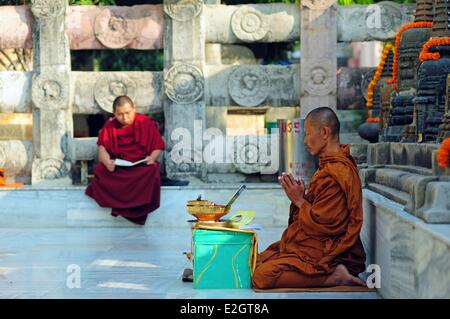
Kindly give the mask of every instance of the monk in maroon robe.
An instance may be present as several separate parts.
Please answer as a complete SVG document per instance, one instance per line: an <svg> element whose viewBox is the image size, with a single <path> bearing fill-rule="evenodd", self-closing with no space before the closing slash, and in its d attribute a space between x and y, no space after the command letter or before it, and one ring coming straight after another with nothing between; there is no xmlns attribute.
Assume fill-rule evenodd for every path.
<svg viewBox="0 0 450 319"><path fill-rule="evenodd" d="M98 145L99 163L94 166L94 179L87 188L85 193L94 199L102 207L111 207L113 216L121 216L137 224L144 225L148 214L158 208L160 204L160 167L157 159L164 149L164 144L155 121L142 114L136 113L135 106L129 97L125 96L117 97L113 104L114 117L107 120L98 137ZM115 165L115 159L121 159L132 162L138 161L145 158L145 162L135 166L127 167Z"/></svg>

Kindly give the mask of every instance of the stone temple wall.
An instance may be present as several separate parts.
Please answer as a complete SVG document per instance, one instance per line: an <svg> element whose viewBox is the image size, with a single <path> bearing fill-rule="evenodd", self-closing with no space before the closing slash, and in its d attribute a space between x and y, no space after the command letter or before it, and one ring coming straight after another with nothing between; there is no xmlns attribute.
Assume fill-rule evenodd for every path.
<svg viewBox="0 0 450 319"><path fill-rule="evenodd" d="M267 166L267 160L245 156L242 163L236 160L255 149L255 139L267 144L278 139L276 135L248 136L242 141L224 145L212 144L225 153L225 163L203 163L202 156L207 144L200 138L207 128L224 129L228 105L240 108L301 106L300 117L319 104L336 107L336 42L343 42L392 39L402 24L412 20L413 5L401 6L385 1L374 9L367 6L338 7L335 1L303 1L301 5L275 3L231 6L197 0L167 0L161 5L142 5L130 7L108 6L69 6L67 0L33 0L31 6L0 6L0 48L33 48L33 71L0 72L0 113L33 113L32 141L0 141L0 164L12 176L31 177L32 185L72 185L71 169L77 160L96 158L95 138L73 138L73 115L111 112L111 103L116 96L126 94L134 99L139 112L146 113L164 109L166 150L164 160L168 177L198 177L207 182L209 174L222 173L257 173ZM164 49L164 72L72 72L70 62L70 50L99 49L115 50L124 48L143 50ZM258 42L289 42L302 40L302 65L226 65L221 62L221 45ZM179 145L178 136L191 136L174 157L172 151ZM380 25L368 23L375 19Z"/></svg>

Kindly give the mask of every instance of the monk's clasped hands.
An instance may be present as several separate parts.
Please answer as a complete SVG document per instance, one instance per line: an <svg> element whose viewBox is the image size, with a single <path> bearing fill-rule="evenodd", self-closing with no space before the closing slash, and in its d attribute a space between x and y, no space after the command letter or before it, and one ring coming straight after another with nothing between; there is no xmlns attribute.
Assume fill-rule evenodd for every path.
<svg viewBox="0 0 450 319"><path fill-rule="evenodd" d="M286 194L292 203L294 203L298 208L302 205L305 200L304 195L305 190L305 186L304 182L301 178L296 181L292 174L287 174L283 171L282 176L279 176L279 180Z"/></svg>

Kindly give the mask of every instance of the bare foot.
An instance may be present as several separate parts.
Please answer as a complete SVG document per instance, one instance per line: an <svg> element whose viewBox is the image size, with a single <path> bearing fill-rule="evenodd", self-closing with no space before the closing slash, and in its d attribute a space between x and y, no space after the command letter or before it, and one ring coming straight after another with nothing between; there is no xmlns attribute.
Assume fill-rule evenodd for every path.
<svg viewBox="0 0 450 319"><path fill-rule="evenodd" d="M350 274L347 269L344 265L341 264L336 267L334 271L327 279L324 283L323 285L326 286L366 286L366 284L360 279Z"/></svg>

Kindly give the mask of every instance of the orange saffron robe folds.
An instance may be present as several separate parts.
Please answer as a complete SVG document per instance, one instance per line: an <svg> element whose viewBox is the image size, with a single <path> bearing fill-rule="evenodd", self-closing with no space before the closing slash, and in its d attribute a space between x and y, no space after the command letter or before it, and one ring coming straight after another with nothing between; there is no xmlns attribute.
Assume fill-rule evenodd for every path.
<svg viewBox="0 0 450 319"><path fill-rule="evenodd" d="M290 272L294 271L314 277L331 274L339 263L345 265L351 274L355 276L365 270L365 261L366 257L360 237L360 232L363 220L361 183L356 164L350 154L348 145L341 145L341 151L320 156L320 164L309 185L305 203L299 208L291 203L288 227L283 233L280 241L275 242L259 255L253 279L254 285L261 288L275 288L277 280L283 272Z"/></svg>
<svg viewBox="0 0 450 319"><path fill-rule="evenodd" d="M158 208L160 204L160 163L156 162L148 166L144 163L131 167L124 167L116 166L114 172L109 172L103 164L99 163L94 166L94 179L86 190L86 194L94 199L102 207L112 207L112 216L122 216L137 224L144 225L148 214ZM103 145L113 160L118 158L134 162L142 159L151 154L152 150L164 150L164 143L158 130L156 122L143 114L136 114L134 123L126 127L122 127L118 121L112 118L107 121L99 134L97 145Z"/></svg>

